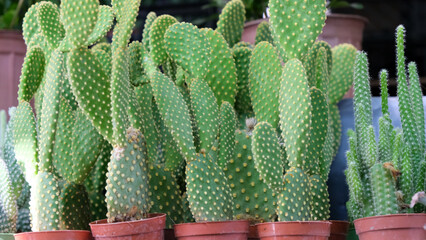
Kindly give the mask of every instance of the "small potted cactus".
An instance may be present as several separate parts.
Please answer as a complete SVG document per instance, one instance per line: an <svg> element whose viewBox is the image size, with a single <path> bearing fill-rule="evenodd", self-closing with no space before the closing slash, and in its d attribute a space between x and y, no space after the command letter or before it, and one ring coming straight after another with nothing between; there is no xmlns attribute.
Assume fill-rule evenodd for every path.
<svg viewBox="0 0 426 240"><path fill-rule="evenodd" d="M425 125L422 95L416 64L412 62L408 64L408 78L404 52L404 42L405 28L401 25L396 28L397 86L402 129L397 129L393 127L389 116L387 84L387 71L383 70L380 74L381 83L382 115L379 120L378 143L372 123L371 95L369 86L368 61L365 52L358 52L354 76L355 86L354 108L355 116L355 131L348 132L350 149L347 153L348 168L346 174L350 192L350 199L347 204L349 216L354 220L356 231L361 240L382 238L391 239L424 239L426 235L424 228L426 217L423 205L417 204L410 208L410 203L415 192L424 191L425 187L425 133Z"/></svg>
<svg viewBox="0 0 426 240"><path fill-rule="evenodd" d="M330 232L330 222L313 220L327 220L329 216L329 202L326 182L334 151L333 119L329 102L331 85L329 79L331 68L331 50L327 43L319 42L314 45L314 41L320 33L325 21L325 1L313 1L305 2L272 0L269 2L271 31L275 46L268 42L258 43L253 51L250 63L249 80L251 100L256 119L259 123L254 127L252 143L253 154L257 170L269 187L278 197L276 212L279 222L256 224L260 238L306 236L328 239ZM294 10L283 11L282 8ZM281 134L278 138L277 129Z"/></svg>

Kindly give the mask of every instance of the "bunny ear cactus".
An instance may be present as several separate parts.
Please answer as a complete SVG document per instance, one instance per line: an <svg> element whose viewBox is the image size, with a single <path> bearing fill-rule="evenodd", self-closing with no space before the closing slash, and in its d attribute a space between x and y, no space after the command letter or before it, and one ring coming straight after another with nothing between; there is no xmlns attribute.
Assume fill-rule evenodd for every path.
<svg viewBox="0 0 426 240"><path fill-rule="evenodd" d="M263 41L269 42L269 43L273 44L273 40L270 26L269 22L265 21L262 21L258 26L258 27L256 31L255 41L255 45Z"/></svg>
<svg viewBox="0 0 426 240"><path fill-rule="evenodd" d="M325 13L326 9L324 0L306 1L302 1L292 0L288 1L282 0L269 0L270 17L270 21L273 39L279 49L283 59L288 59L295 58L302 59L310 47L321 32L324 25L326 16Z"/></svg>
<svg viewBox="0 0 426 240"><path fill-rule="evenodd" d="M392 127L387 104L387 71L383 70L380 74L382 93L382 111L383 115L379 120L379 142L375 141L374 130L371 124L371 103L369 91L368 70L368 65L366 54L361 52L357 54L354 77L355 81L355 96L354 101L356 134L350 131L350 149L348 153L348 168L346 172L347 179L350 190L350 199L348 203L348 211L353 219L370 216L393 214L401 212L424 212L423 208L415 205L414 209L407 209L408 204L417 189L424 190L424 173L421 167L424 161L423 150L425 143L423 139L425 134L417 129L424 129L424 117L416 117L415 113L423 114L422 95L418 88L419 84L417 71L413 63L409 63L408 70L410 79L407 80L404 51L404 37L405 31L403 26L399 26L396 31L397 51L397 60L398 92L401 119L402 123L402 133ZM393 147L388 147L390 142Z"/></svg>
<svg viewBox="0 0 426 240"><path fill-rule="evenodd" d="M242 34L244 26L245 18L245 6L241 0L230 0L225 6L219 16L219 19L217 23L217 27L216 31L220 33L224 38L228 44L231 48L240 41Z"/></svg>

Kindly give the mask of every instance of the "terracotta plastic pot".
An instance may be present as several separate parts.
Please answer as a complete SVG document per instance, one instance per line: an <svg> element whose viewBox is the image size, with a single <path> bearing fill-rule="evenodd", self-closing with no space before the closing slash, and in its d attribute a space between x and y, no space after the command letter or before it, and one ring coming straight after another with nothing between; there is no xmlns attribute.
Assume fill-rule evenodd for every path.
<svg viewBox="0 0 426 240"><path fill-rule="evenodd" d="M255 38L258 25L263 21L269 21L269 18L265 18L263 19L259 19L251 21L245 23L244 28L241 39L241 41L248 42L254 45L255 43Z"/></svg>
<svg viewBox="0 0 426 240"><path fill-rule="evenodd" d="M331 223L326 221L296 221L292 222L274 222L257 224L258 233L261 240L327 240L330 235L330 229Z"/></svg>
<svg viewBox="0 0 426 240"><path fill-rule="evenodd" d="M14 240L14 234L10 233L0 233L0 240Z"/></svg>
<svg viewBox="0 0 426 240"><path fill-rule="evenodd" d="M93 222L89 224L91 228L93 236L96 240L160 240L164 240L164 231L166 219L166 214L153 214L148 214L148 218L140 220L134 221L123 222L113 223L107 223L106 219Z"/></svg>
<svg viewBox="0 0 426 240"><path fill-rule="evenodd" d="M249 231L249 221L243 220L237 221L227 221L211 222L191 223L187 223L174 225L175 235L176 239L181 240L247 240Z"/></svg>
<svg viewBox="0 0 426 240"><path fill-rule="evenodd" d="M256 225L250 225L249 229L248 240L258 240L260 239L258 233Z"/></svg>
<svg viewBox="0 0 426 240"><path fill-rule="evenodd" d="M356 231L359 236L359 240L378 240L376 239L395 240L405 239L414 240L422 240L426 239L426 214L396 214L392 215L388 215L369 217L358 219L354 221Z"/></svg>
<svg viewBox="0 0 426 240"><path fill-rule="evenodd" d="M174 234L174 229L164 229L164 240L176 240L175 233Z"/></svg>
<svg viewBox="0 0 426 240"><path fill-rule="evenodd" d="M318 40L322 40L328 42L332 47L344 43L349 43L355 46L359 50L363 49L362 48L363 31L368 20L363 17L358 15L342 14L336 14L332 13L327 16L323 30L321 34L319 35Z"/></svg>
<svg viewBox="0 0 426 240"><path fill-rule="evenodd" d="M15 240L89 240L93 239L91 234L90 231L76 230L61 230L59 231L50 231L30 232L20 233L15 235Z"/></svg>
<svg viewBox="0 0 426 240"><path fill-rule="evenodd" d="M331 222L330 235L329 240L346 240L346 238L349 228L349 224L351 224L347 221L330 220L329 222Z"/></svg>

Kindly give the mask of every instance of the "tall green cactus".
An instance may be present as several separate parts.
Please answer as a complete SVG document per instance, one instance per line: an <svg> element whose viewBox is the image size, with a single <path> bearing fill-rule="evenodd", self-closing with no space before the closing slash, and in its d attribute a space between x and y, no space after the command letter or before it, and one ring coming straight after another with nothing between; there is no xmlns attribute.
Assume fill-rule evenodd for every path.
<svg viewBox="0 0 426 240"><path fill-rule="evenodd" d="M403 212L413 212L412 209L407 209L408 204L417 189L419 191L424 189L425 176L420 167L424 161L424 154L421 152L425 145L423 132L419 132L418 129L424 129L423 105L417 71L414 63L410 63L408 69L410 79L407 81L404 51L404 38L405 30L403 26L397 26L396 33L398 92L399 102L402 125L402 133L397 129L393 129L389 115L387 85L387 79L388 75L386 70L382 70L380 74L382 93L382 111L383 115L379 120L379 142L376 141L372 124L371 96L369 91L368 70L368 63L366 54L362 52L357 53L354 76L355 84L355 95L354 102L356 135L351 131L350 144L350 149L347 154L348 160L348 168L346 174L350 192L350 199L348 203L348 212L353 219L370 216L393 214ZM415 207L414 212L420 212L425 211L420 207Z"/></svg>

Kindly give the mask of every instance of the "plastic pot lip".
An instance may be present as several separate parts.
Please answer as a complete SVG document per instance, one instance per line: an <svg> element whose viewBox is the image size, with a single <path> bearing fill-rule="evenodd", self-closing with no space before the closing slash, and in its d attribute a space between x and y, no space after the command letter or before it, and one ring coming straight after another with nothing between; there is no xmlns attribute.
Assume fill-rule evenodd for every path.
<svg viewBox="0 0 426 240"><path fill-rule="evenodd" d="M257 228L259 237L262 239L262 237L279 236L317 236L328 237L330 236L331 226L332 223L328 221L284 221L280 222L271 222L255 224Z"/></svg>
<svg viewBox="0 0 426 240"><path fill-rule="evenodd" d="M176 237L189 236L216 235L219 235L231 233L236 234L249 234L249 220L228 220L226 221L221 221L201 222L189 223L175 224L174 227Z"/></svg>
<svg viewBox="0 0 426 240"><path fill-rule="evenodd" d="M245 28L258 25L259 24L264 21L269 21L269 18L260 18L262 19L257 19L246 22L244 25Z"/></svg>
<svg viewBox="0 0 426 240"><path fill-rule="evenodd" d="M308 225L313 225L311 224L318 225L324 225L322 224L331 225L332 223L332 222L328 220L323 220L325 221L285 221L271 222L259 223L254 226L271 225L291 225L295 224Z"/></svg>
<svg viewBox="0 0 426 240"><path fill-rule="evenodd" d="M400 214L395 214L381 215L366 217L357 219L353 221L354 223L362 221L374 219L379 218L389 218L400 217L417 216L425 216L426 218L426 213L404 213Z"/></svg>
<svg viewBox="0 0 426 240"><path fill-rule="evenodd" d="M381 230L392 229L423 228L424 222L417 221L413 221L409 218L424 218L426 221L426 213L406 213L404 214L394 214L374 216L369 217L361 218L354 220L355 229L358 234L364 232ZM375 226L372 228L373 224Z"/></svg>
<svg viewBox="0 0 426 240"><path fill-rule="evenodd" d="M122 222L108 223L107 224L107 219L103 219L94 221L89 223L89 226L93 226L91 225L98 226L107 226L120 225L128 223L139 222L144 221L150 219L155 219L160 218L167 215L164 213L149 213L147 218L142 219L138 220Z"/></svg>
<svg viewBox="0 0 426 240"><path fill-rule="evenodd" d="M89 233L90 235L90 231L88 230L53 230L49 231L42 231L30 232L26 232L18 233L14 234L14 236L18 236L30 234L32 235L43 234L48 234L52 233L57 234L63 234L76 233L80 233L84 234Z"/></svg>
<svg viewBox="0 0 426 240"><path fill-rule="evenodd" d="M107 223L107 219L98 220L93 222L89 223L92 233L94 237L111 236L125 236L144 232L145 233L152 232L161 231L165 228L166 218L166 214L162 213L149 213L148 217L140 220L121 222L111 223Z"/></svg>
<svg viewBox="0 0 426 240"><path fill-rule="evenodd" d="M361 21L366 24L370 21L367 18L360 15L352 14L347 14L335 13L331 13L327 15L327 19L332 19L330 18L337 19L352 19Z"/></svg>

